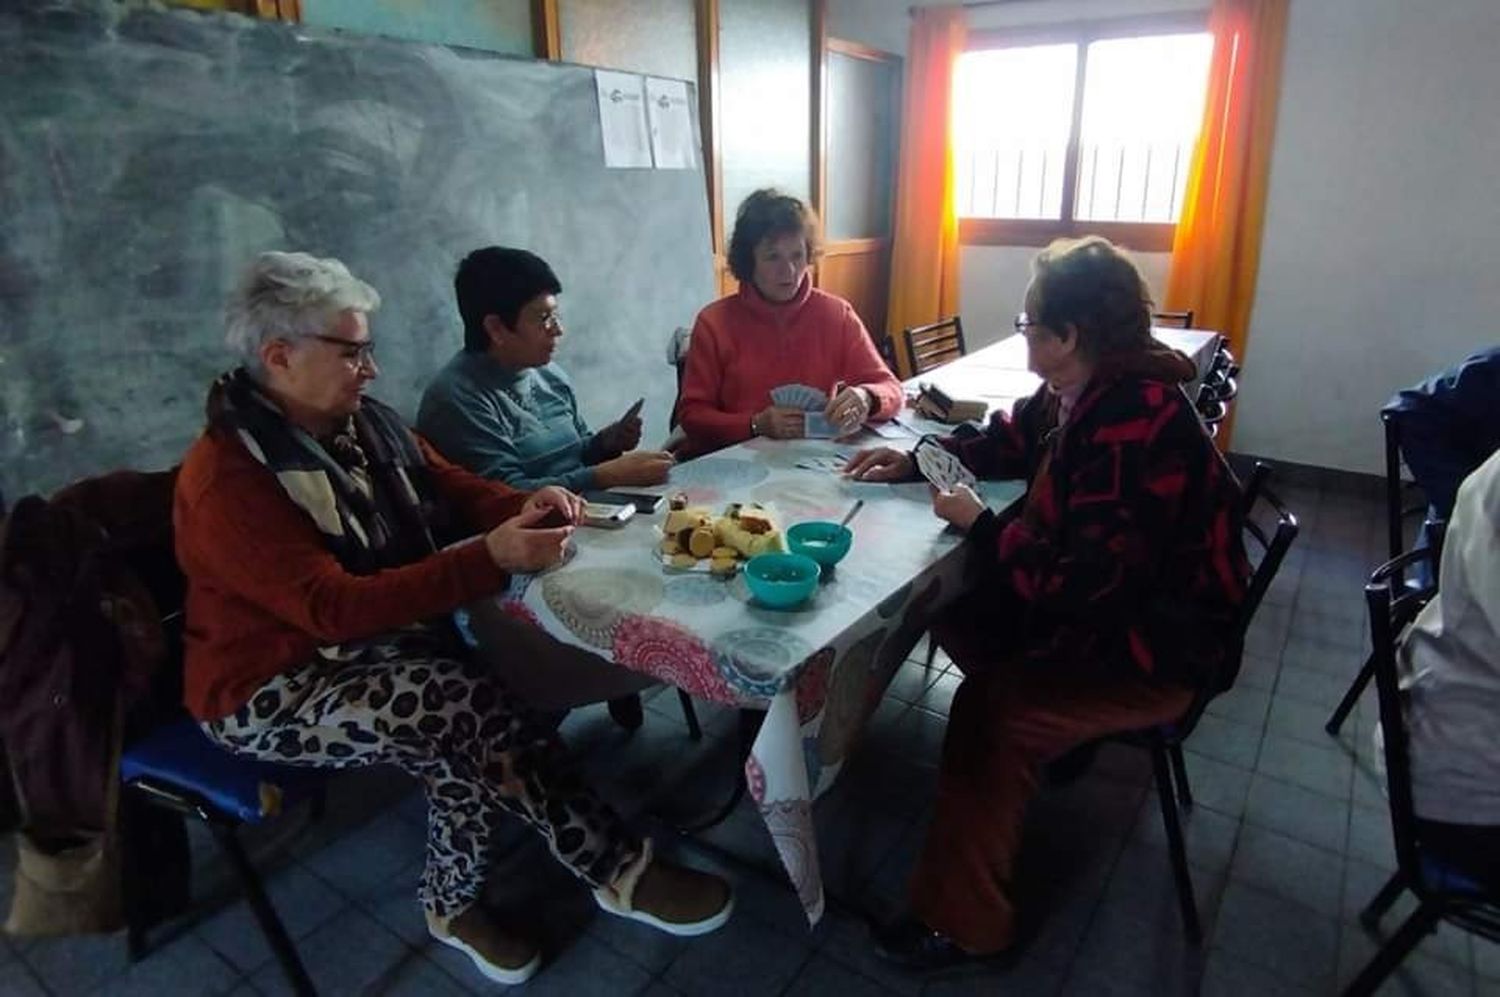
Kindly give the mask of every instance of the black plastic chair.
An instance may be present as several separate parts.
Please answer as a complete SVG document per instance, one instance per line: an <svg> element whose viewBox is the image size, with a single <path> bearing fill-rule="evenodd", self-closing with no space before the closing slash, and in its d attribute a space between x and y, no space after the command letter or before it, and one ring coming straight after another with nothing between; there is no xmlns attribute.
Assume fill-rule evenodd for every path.
<svg viewBox="0 0 1500 997"><path fill-rule="evenodd" d="M1152 326L1188 329L1193 328L1194 316L1194 311L1189 309L1180 311L1167 311L1153 312L1151 316Z"/></svg>
<svg viewBox="0 0 1500 997"><path fill-rule="evenodd" d="M1409 747L1396 661L1396 646L1400 634L1436 592L1435 586L1419 579L1437 577L1438 551L1430 547L1399 555L1376 570L1365 588L1374 650L1372 656L1382 725L1388 797L1398 869L1359 916L1363 926L1372 931L1401 894L1409 889L1418 900L1418 906L1343 992L1348 996L1373 994L1418 942L1444 920L1494 941L1500 941L1500 891L1484 888L1463 873L1423 853L1420 828L1413 809ZM1414 570L1426 564L1433 570L1425 574Z"/></svg>
<svg viewBox="0 0 1500 997"><path fill-rule="evenodd" d="M954 315L931 324L905 329L902 334L907 356L912 366L911 375L916 376L943 365L966 355L967 349L960 316Z"/></svg>
<svg viewBox="0 0 1500 997"><path fill-rule="evenodd" d="M1210 700L1233 684L1234 673L1206 676L1184 715L1174 723L1116 735L1106 739L1147 749L1151 755L1154 781L1162 813L1185 932L1194 947L1202 943L1202 929L1192 885L1181 824L1182 811L1191 809L1193 803L1182 747L1195 728ZM1246 632L1300 528L1296 517L1264 484L1270 473L1270 466L1258 461L1244 487L1242 502L1247 538L1262 551L1231 635L1236 648L1242 648ZM1265 526L1255 520L1257 502L1263 501L1274 514L1274 526ZM1237 674L1239 659L1237 654L1230 665Z"/></svg>
<svg viewBox="0 0 1500 997"><path fill-rule="evenodd" d="M1407 547L1405 535L1407 521L1424 515L1428 507L1425 499L1407 500L1408 487L1401 475L1402 461L1400 453L1399 426L1396 413L1383 410L1380 415L1384 429L1385 461L1385 486L1388 558L1397 558ZM1337 737L1343 724L1354 708L1374 674L1374 654L1368 657L1343 697L1325 724L1325 731L1331 736ZM1446 523L1440 520L1426 520L1421 529L1426 533L1428 547L1435 549L1434 566L1438 563Z"/></svg>

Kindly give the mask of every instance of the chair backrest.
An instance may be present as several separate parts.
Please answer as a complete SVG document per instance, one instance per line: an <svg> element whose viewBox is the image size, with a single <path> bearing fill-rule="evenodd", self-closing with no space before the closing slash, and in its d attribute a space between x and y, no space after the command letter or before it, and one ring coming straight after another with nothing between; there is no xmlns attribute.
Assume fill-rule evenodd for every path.
<svg viewBox="0 0 1500 997"><path fill-rule="evenodd" d="M1401 554L1377 568L1364 589L1369 610L1372 645L1371 659L1378 695L1389 804L1398 865L1412 883L1421 883L1412 795L1409 747L1396 659L1398 637L1437 592L1434 580L1413 586L1410 577L1436 579L1440 548L1433 546ZM1423 564L1431 566L1430 573L1417 570Z"/></svg>
<svg viewBox="0 0 1500 997"><path fill-rule="evenodd" d="M912 364L912 376L918 375L964 356L966 352L966 345L960 316L954 315L931 324L905 329L902 333L907 354Z"/></svg>
<svg viewBox="0 0 1500 997"><path fill-rule="evenodd" d="M1405 550L1404 523L1408 518L1423 515L1429 506L1424 498L1408 501L1406 496L1409 488L1421 492L1417 485L1406 483L1401 476L1402 462L1400 447L1400 432L1399 413L1383 409L1380 415L1383 424L1385 455L1385 486L1388 544L1388 557L1394 559Z"/></svg>
<svg viewBox="0 0 1500 997"><path fill-rule="evenodd" d="M1182 311L1168 311L1152 312L1151 321L1154 326L1180 328L1186 329L1193 328L1194 310L1184 310Z"/></svg>

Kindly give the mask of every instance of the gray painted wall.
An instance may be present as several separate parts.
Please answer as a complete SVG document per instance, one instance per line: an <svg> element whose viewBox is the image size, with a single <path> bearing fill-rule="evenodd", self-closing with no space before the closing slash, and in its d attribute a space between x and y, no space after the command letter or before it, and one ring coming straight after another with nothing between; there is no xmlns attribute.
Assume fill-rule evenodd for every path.
<svg viewBox="0 0 1500 997"><path fill-rule="evenodd" d="M450 279L458 258L474 247L495 242L530 247L551 261L565 287L562 299L569 332L558 357L578 385L586 418L605 422L645 394L648 442L663 436L676 384L663 352L668 335L714 295L705 188L701 171L604 170L591 70L183 11L131 10L99 0L63 3L0 4L0 485L9 498L117 467L159 467L174 463L201 427L201 402L210 379L232 361L222 347L222 302L245 262L263 248L291 248L340 257L381 291L386 303L372 321L384 374L372 392L410 416L428 378L461 343Z"/></svg>

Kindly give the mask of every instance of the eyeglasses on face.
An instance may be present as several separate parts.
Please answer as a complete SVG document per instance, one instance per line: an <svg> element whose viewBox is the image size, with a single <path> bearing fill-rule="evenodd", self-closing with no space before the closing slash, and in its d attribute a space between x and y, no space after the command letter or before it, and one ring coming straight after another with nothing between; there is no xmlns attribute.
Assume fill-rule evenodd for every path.
<svg viewBox="0 0 1500 997"><path fill-rule="evenodd" d="M1033 328L1039 328L1041 323L1033 319L1025 312L1020 312L1015 316L1013 324L1016 332L1024 334Z"/></svg>
<svg viewBox="0 0 1500 997"><path fill-rule="evenodd" d="M352 368L373 367L375 362L375 343L373 339L358 341L322 334L311 334L306 337L317 341L340 347L340 355Z"/></svg>

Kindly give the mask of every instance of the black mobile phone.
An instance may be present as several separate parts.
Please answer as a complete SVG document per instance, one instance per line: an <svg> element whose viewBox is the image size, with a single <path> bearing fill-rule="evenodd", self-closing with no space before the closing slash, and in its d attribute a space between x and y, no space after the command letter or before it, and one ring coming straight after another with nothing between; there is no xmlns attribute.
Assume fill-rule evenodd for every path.
<svg viewBox="0 0 1500 997"><path fill-rule="evenodd" d="M613 504L632 503L639 514L653 514L659 510L665 500L665 496L646 493L608 490L591 490L583 493L584 500L592 503Z"/></svg>
<svg viewBox="0 0 1500 997"><path fill-rule="evenodd" d="M533 529L551 529L571 525L565 514L555 507L550 507L544 517L536 523L531 525Z"/></svg>

